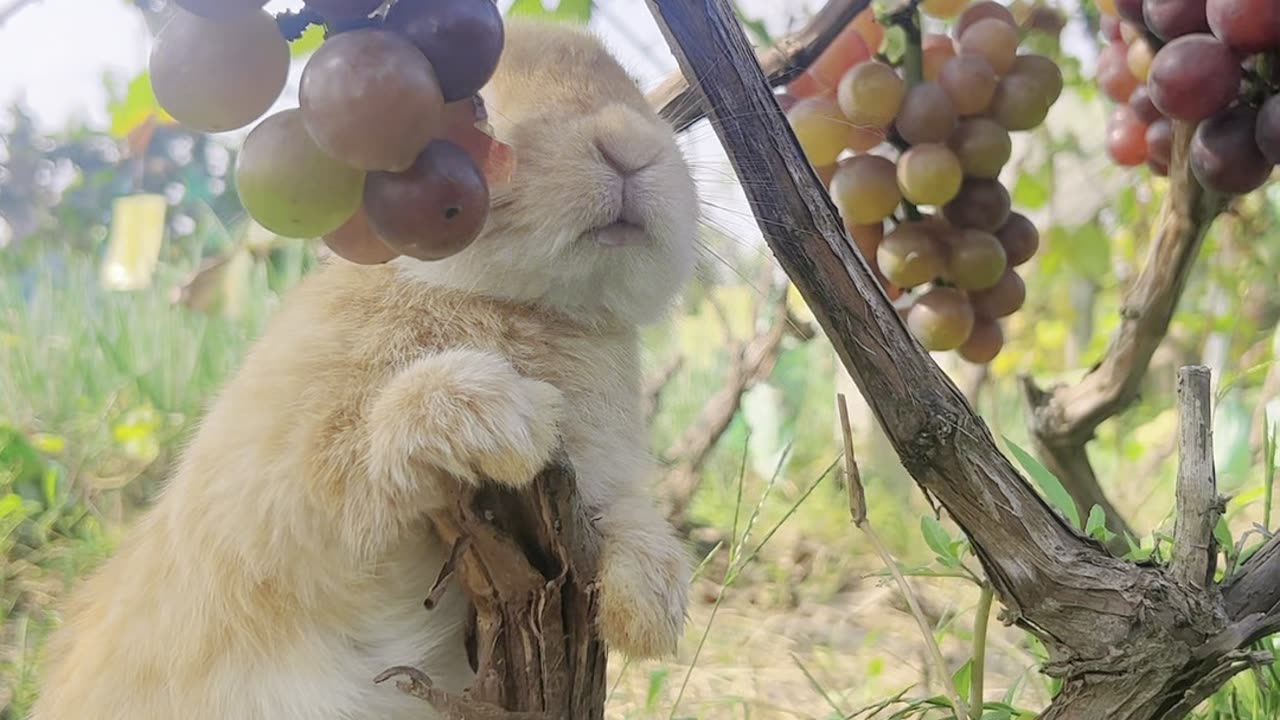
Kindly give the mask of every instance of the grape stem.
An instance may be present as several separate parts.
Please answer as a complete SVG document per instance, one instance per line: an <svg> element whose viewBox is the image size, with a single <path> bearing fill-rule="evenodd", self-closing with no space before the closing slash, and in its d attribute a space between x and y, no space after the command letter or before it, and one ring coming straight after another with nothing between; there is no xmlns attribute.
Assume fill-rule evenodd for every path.
<svg viewBox="0 0 1280 720"><path fill-rule="evenodd" d="M911 0L883 17L883 23L901 28L905 36L904 50L902 58L903 73L908 89L923 83L922 37L919 20L918 0ZM923 217L916 205L904 198L901 203L908 221L919 221ZM908 149L909 145L893 128L888 134L888 141L901 153Z"/></svg>
<svg viewBox="0 0 1280 720"><path fill-rule="evenodd" d="M919 221L923 219L923 216L918 209L916 205L904 198L902 202L906 216L909 221Z"/></svg>
<svg viewBox="0 0 1280 720"><path fill-rule="evenodd" d="M1270 95L1280 89L1280 85L1276 83L1275 71L1280 60L1280 54L1273 50L1258 55L1256 66L1254 70L1256 86L1265 95Z"/></svg>
<svg viewBox="0 0 1280 720"><path fill-rule="evenodd" d="M380 26L382 22L382 17L377 15L373 17L362 18L346 21L340 24L334 23L326 23L323 17L314 11L307 9L299 11L285 11L274 16L282 34L288 41L292 42L301 38L308 28L314 25L326 28L326 38L339 33L365 28L375 28Z"/></svg>
<svg viewBox="0 0 1280 720"><path fill-rule="evenodd" d="M915 87L923 82L922 34L919 17L918 0L912 0L888 15L885 20L890 24L901 28L905 36L905 45L902 60L903 71L908 88Z"/></svg>

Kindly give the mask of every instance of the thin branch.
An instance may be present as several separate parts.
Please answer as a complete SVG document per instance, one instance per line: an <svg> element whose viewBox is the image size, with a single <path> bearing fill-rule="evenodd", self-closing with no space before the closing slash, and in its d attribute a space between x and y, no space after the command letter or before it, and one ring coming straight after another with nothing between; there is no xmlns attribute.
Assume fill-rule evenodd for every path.
<svg viewBox="0 0 1280 720"><path fill-rule="evenodd" d="M1181 717L1191 712L1232 677L1240 672L1253 667L1260 667L1270 664L1273 660L1270 653L1238 650L1223 658L1221 663L1204 674L1184 693L1184 697L1168 711L1167 717Z"/></svg>
<svg viewBox="0 0 1280 720"><path fill-rule="evenodd" d="M1068 555L1100 563L1103 576L1110 569L1125 575L1124 564L1104 556L1060 518L1015 470L958 389L907 330L869 266L853 246L830 199L803 153L725 0L647 0L684 72L694 79L709 103L713 127L738 175L766 242L805 300L914 479L947 506L953 518L990 553L979 550L991 580L1016 618L1024 608L1037 606L1046 573L1056 572L1057 558ZM1015 549L1026 556L1012 558ZM1065 636L1076 632L1061 628Z"/></svg>
<svg viewBox="0 0 1280 720"><path fill-rule="evenodd" d="M840 392L837 396L837 404L842 434L846 473L846 482L850 515L855 525L861 525L866 519L867 513L866 508L865 491L859 468L856 461L852 430L847 405L846 396Z"/></svg>
<svg viewBox="0 0 1280 720"><path fill-rule="evenodd" d="M1174 543L1169 569L1174 577L1202 591L1212 585L1217 548L1213 533L1222 511L1222 500L1217 496L1212 442L1211 377L1206 366L1188 366L1178 370L1177 389L1179 421L1179 457L1176 492L1177 510L1174 532Z"/></svg>
<svg viewBox="0 0 1280 720"><path fill-rule="evenodd" d="M697 418L662 456L669 468L662 482L668 503L668 519L678 527L683 525L688 507L700 483L700 470L739 411L743 394L768 377L780 355L783 337L788 334L788 311L785 283L774 295L775 306L772 319L767 326L747 342L734 344L731 349L730 363L720 388L705 403ZM722 320L726 334L730 331L724 309L713 303Z"/></svg>
<svg viewBox="0 0 1280 720"><path fill-rule="evenodd" d="M1087 441L1101 423L1134 401L1152 356L1164 337L1211 222L1226 208L1226 199L1202 188L1191 173L1187 158L1193 128L1179 122L1175 127L1174 165L1171 169L1169 189L1144 266L1124 297L1120 311L1122 321L1103 358L1085 378L1075 385L1054 388L1036 428L1039 433L1052 439L1067 438Z"/></svg>
<svg viewBox="0 0 1280 720"><path fill-rule="evenodd" d="M555 716L549 713L539 712L516 712L508 711L491 704L473 701L463 696L452 694L435 687L428 676L418 669L408 666L396 666L381 673L372 681L377 685L395 677L398 689L407 694L425 701L442 714L446 720L554 720Z"/></svg>
<svg viewBox="0 0 1280 720"><path fill-rule="evenodd" d="M681 354L673 358L654 375L648 379L643 390L644 416L651 423L660 409L662 394L683 368L685 359Z"/></svg>
<svg viewBox="0 0 1280 720"><path fill-rule="evenodd" d="M870 0L831 0L799 31L781 39L773 46L760 51L758 55L759 65L764 68L770 83L775 86L787 83L808 68L857 15L870 6ZM661 115L673 124L678 131L683 131L707 115L707 106L700 93L691 87L682 72L673 73L649 94L650 104L660 109Z"/></svg>

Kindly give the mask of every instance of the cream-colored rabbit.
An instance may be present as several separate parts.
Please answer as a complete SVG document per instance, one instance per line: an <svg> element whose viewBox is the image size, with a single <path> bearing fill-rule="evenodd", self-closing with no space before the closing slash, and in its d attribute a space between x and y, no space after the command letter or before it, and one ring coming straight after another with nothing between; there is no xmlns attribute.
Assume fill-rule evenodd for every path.
<svg viewBox="0 0 1280 720"><path fill-rule="evenodd" d="M335 261L294 290L212 408L163 495L104 567L75 591L48 655L36 720L422 720L424 704L372 679L386 667L419 665L443 688L460 692L472 679L464 648L465 597L454 587L432 612L422 606L446 553L423 517L447 481L527 483L563 441L605 538L601 623L608 644L635 657L672 652L684 625L690 559L648 494L652 474L639 402L638 325L658 319L692 271L697 208L695 188L670 130L650 109L632 79L592 36L563 26L510 22L503 64L484 93L497 134L515 146L519 165L511 185L497 196L483 237L457 257L431 264L402 259L378 268Z"/></svg>

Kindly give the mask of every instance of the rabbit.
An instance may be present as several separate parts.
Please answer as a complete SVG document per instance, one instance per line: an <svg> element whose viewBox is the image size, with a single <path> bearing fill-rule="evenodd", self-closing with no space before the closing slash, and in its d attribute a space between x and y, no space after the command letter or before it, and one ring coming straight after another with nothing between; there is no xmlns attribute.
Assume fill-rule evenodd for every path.
<svg viewBox="0 0 1280 720"><path fill-rule="evenodd" d="M111 559L73 590L49 649L33 720L420 720L433 715L423 702L372 680L389 666L416 665L445 691L462 692L474 676L465 651L467 600L454 584L429 612L422 605L448 553L423 514L439 506L452 482L524 486L563 448L603 538L598 628L609 647L636 658L674 653L685 623L692 559L650 493L655 464L646 450L641 398L639 327L661 320L693 273L698 209L695 186L670 125L656 116L635 81L597 38L586 30L545 21L509 20L501 65L482 93L496 136L512 145L519 162L510 183L494 189L488 221L478 240L458 255L431 263L401 257L384 265L361 266L333 257L288 294L239 369L213 401L160 496L133 527Z"/></svg>

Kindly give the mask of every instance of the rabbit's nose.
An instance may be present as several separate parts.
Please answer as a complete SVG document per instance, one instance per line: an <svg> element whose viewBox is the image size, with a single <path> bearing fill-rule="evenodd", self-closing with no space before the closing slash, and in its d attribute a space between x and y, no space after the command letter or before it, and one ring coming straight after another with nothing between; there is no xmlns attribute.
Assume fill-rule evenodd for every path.
<svg viewBox="0 0 1280 720"><path fill-rule="evenodd" d="M649 119L624 106L616 105L604 109L596 116L595 145L605 163L623 177L631 176L654 164L662 153L664 137L656 131Z"/></svg>
<svg viewBox="0 0 1280 720"><path fill-rule="evenodd" d="M598 137L595 144L606 164L621 176L626 177L641 171L652 164L656 157L656 153L650 152L633 141L607 139L603 137Z"/></svg>

